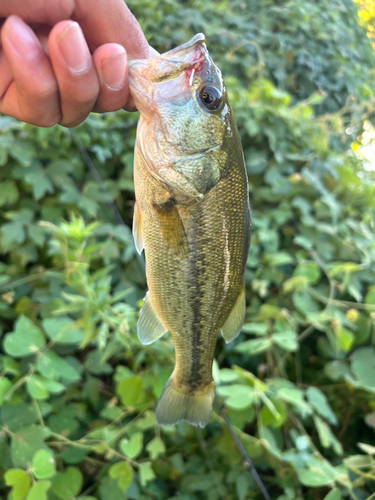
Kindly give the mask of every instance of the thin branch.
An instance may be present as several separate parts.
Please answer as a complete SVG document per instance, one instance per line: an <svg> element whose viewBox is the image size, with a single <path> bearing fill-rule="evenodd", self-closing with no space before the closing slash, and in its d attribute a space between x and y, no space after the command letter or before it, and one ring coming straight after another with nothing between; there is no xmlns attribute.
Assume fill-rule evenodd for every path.
<svg viewBox="0 0 375 500"><path fill-rule="evenodd" d="M272 500L268 493L265 487L244 447L237 436L230 422L223 409L215 398L215 406L218 412L224 421L227 428L237 448L240 453L243 460L244 465L249 469L265 500Z"/></svg>

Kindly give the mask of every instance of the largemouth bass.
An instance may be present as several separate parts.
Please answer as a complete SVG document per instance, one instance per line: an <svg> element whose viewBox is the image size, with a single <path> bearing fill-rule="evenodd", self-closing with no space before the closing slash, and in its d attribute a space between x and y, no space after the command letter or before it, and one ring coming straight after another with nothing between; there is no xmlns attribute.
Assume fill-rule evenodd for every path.
<svg viewBox="0 0 375 500"><path fill-rule="evenodd" d="M156 417L159 425L172 425L183 419L194 425L205 426L210 417L215 391L212 375L212 366L218 331L228 343L240 333L245 314L244 269L250 242L250 218L247 179L239 136L220 71L213 62L206 48L204 34L198 34L188 42L159 56L154 56L146 60L129 61L130 90L140 114L135 147L134 178L136 199L133 230L137 251L145 250L147 283L149 288L138 322L138 337L143 344L150 344L169 330L175 344L176 364L157 404Z"/></svg>

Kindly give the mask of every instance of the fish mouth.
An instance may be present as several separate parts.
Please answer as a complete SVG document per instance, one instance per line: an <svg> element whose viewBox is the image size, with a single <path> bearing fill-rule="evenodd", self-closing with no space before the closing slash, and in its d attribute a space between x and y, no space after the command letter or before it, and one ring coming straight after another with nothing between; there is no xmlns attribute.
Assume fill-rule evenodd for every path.
<svg viewBox="0 0 375 500"><path fill-rule="evenodd" d="M131 68L147 61L155 59L162 60L166 59L170 59L181 58L183 59L186 55L190 54L196 47L205 43L205 35L202 33L198 33L191 39L187 42L166 52L161 55L156 55L151 57L147 59L134 59L128 60L128 68Z"/></svg>
<svg viewBox="0 0 375 500"><path fill-rule="evenodd" d="M196 47L205 43L205 35L202 33L197 33L192 39L177 47L167 52L162 55L163 58L175 58L176 55L183 58L186 55L191 53Z"/></svg>
<svg viewBox="0 0 375 500"><path fill-rule="evenodd" d="M156 55L147 59L129 60L128 67L130 79L130 83L136 72L142 77L152 83L160 83L177 78L186 71L200 69L208 62L208 52L205 43L205 37L203 33L198 33L189 41L161 55Z"/></svg>

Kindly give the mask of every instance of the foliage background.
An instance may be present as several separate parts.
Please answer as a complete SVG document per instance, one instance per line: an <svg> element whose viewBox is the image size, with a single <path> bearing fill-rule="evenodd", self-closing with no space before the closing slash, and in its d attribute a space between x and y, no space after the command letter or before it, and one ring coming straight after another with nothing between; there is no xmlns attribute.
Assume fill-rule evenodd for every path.
<svg viewBox="0 0 375 500"><path fill-rule="evenodd" d="M374 233L375 183L372 152L374 104L374 52L365 30L373 37L373 3L367 0L354 5L351 0L277 1L131 0L129 4L153 46L162 52L189 39L195 32L205 32L212 56L223 71L241 135L249 178L254 233L246 268L247 318L242 334L228 346L219 338L214 372L219 399L274 500L374 499L375 483L375 362L374 339L375 303L375 240ZM120 112L101 116L93 115L75 132L96 165L127 226L120 226L106 204L106 197L82 159L73 133L63 128L40 129L0 116L0 331L2 335L0 382L0 497L12 500L65 500L182 499L257 499L261 497L217 413L203 431L184 424L162 430L155 425L154 405L172 369L174 356L171 338L164 338L149 346L141 346L135 335L136 319L146 288L142 259L137 258L130 232L134 200L132 166L137 115Z"/></svg>

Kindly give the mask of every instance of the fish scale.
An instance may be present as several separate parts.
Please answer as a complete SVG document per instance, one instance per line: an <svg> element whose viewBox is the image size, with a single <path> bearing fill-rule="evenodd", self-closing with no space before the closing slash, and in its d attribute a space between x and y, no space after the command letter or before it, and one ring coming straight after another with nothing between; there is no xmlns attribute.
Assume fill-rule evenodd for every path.
<svg viewBox="0 0 375 500"><path fill-rule="evenodd" d="M131 61L129 71L131 92L140 113L135 150L134 175L136 202L134 233L138 250L145 250L147 283L149 290L138 322L138 336L143 343L150 343L158 338L166 331L170 331L175 346L176 358L175 368L158 402L156 416L160 425L170 425L184 419L195 425L205 426L211 413L214 394L212 366L217 336L220 329L225 340L230 341L238 335L243 322L245 311L244 286L244 271L250 240L250 220L247 179L239 136L220 73L212 61L205 46L203 35L197 35L190 42L167 53L147 60ZM198 98L201 87L220 93L220 110L205 110ZM198 56L200 62L192 83L191 72L184 78L180 77ZM184 140L169 141L166 131L184 131ZM173 57L173 77L167 74L168 59ZM153 91L149 92L148 73L153 79ZM181 64L181 74L178 75L178 60ZM178 96L166 100L165 95ZM210 154L213 146L216 154ZM182 161L185 168L179 170Z"/></svg>

